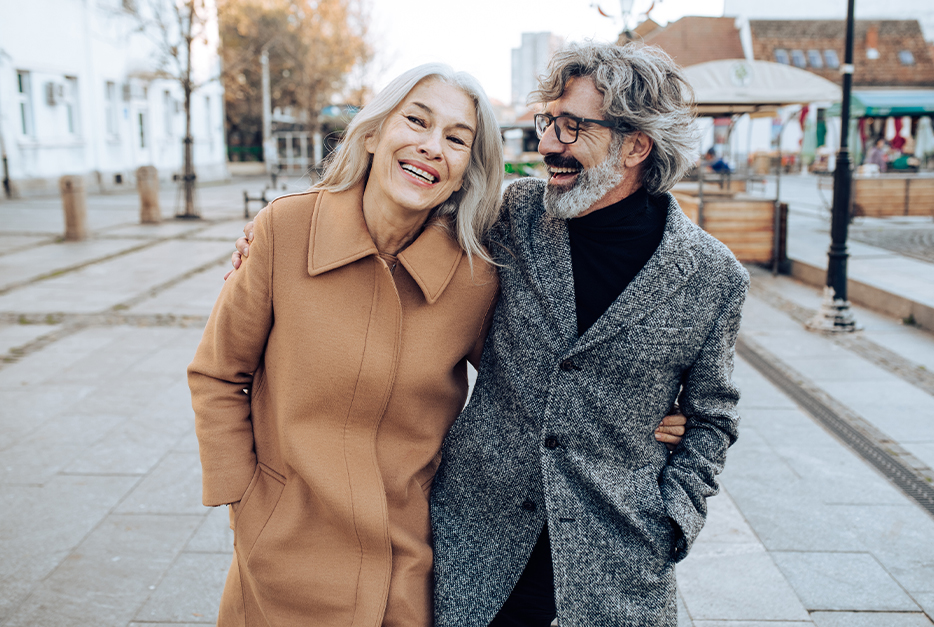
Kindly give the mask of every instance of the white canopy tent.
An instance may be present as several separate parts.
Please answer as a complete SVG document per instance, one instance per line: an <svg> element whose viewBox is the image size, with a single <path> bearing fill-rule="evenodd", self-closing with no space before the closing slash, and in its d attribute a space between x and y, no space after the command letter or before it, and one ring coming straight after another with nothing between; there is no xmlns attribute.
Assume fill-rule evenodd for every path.
<svg viewBox="0 0 934 627"><path fill-rule="evenodd" d="M839 86L813 73L791 66L765 61L751 61L743 59L731 59L707 62L686 67L685 71L688 81L695 91L699 115L722 116L747 113L753 116L773 116L778 109L785 106L827 101L840 102L843 93Z"/></svg>

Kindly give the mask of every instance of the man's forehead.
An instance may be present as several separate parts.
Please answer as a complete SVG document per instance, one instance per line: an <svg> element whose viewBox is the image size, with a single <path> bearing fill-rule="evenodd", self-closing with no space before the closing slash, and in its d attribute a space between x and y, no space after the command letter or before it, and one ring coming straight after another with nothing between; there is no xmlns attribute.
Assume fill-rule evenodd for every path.
<svg viewBox="0 0 934 627"><path fill-rule="evenodd" d="M590 77L571 77L568 81L562 94L557 100L544 103L544 110L553 116L562 115L571 115L577 117L594 117L602 111L603 96Z"/></svg>

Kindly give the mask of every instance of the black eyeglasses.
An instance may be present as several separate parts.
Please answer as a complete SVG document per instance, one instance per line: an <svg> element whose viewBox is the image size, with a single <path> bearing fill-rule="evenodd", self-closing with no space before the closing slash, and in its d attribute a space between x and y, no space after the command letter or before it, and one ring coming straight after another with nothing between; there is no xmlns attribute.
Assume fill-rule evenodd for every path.
<svg viewBox="0 0 934 627"><path fill-rule="evenodd" d="M542 139L548 127L555 122L555 131L558 141L563 144L572 144L577 141L582 122L594 124L608 128L620 129L622 125L605 120L591 119L565 115L554 116L544 113L534 115L534 124L538 138Z"/></svg>

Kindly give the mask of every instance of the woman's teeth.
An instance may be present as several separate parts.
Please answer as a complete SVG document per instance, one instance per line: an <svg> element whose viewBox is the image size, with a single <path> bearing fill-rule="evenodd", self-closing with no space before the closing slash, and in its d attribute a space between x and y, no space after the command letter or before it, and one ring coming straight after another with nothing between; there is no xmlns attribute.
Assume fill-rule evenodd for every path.
<svg viewBox="0 0 934 627"><path fill-rule="evenodd" d="M416 167L409 164L402 164L402 168L407 171L414 175L419 177L430 183L434 183L436 178L432 175Z"/></svg>

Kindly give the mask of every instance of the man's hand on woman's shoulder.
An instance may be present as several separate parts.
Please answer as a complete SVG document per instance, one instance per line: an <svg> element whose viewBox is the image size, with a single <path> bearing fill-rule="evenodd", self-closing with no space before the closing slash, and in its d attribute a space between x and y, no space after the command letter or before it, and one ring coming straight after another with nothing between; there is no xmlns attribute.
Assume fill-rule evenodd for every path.
<svg viewBox="0 0 934 627"><path fill-rule="evenodd" d="M231 263L234 269L227 272L224 276L225 281L240 266L242 259L248 257L249 253L249 246L254 237L253 230L254 221L250 221L244 226L243 230L244 236L235 241L236 250L231 257Z"/></svg>

